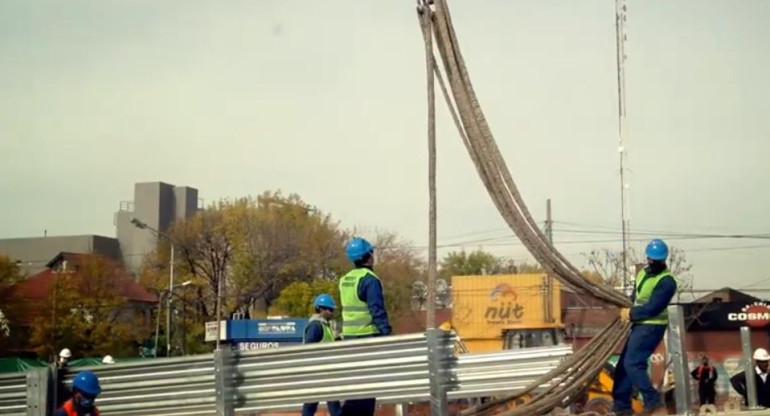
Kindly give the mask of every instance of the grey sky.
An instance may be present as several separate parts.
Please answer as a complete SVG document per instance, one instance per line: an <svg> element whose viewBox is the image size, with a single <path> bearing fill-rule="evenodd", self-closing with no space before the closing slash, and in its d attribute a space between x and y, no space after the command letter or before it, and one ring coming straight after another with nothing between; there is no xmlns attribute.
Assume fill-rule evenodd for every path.
<svg viewBox="0 0 770 416"><path fill-rule="evenodd" d="M267 1L50 1L4 0L0 10L0 238L50 234L114 233L111 217L120 200L130 198L134 182L160 180L197 187L207 201L277 189L294 192L340 219L344 225L392 229L421 246L427 242L427 180L423 51L413 1ZM635 0L629 1L627 86L633 229L701 233L770 233L770 173L764 163L768 150L770 88L765 75L770 67L770 3L765 0L715 1ZM571 233L564 230L619 228L614 11L612 0L453 0L450 6L473 81L508 164L533 212L542 219L546 198L553 198L555 219L580 225L556 224L556 241L617 240L587 244L556 244L581 266L581 253L595 247L619 247L619 236ZM442 105L439 123L439 241L484 247L521 260L529 257L520 245L501 245L514 239L481 240L507 235ZM684 240L671 242L689 252L699 287L740 286L769 277L770 247L725 251L721 249L770 244L768 240Z"/></svg>

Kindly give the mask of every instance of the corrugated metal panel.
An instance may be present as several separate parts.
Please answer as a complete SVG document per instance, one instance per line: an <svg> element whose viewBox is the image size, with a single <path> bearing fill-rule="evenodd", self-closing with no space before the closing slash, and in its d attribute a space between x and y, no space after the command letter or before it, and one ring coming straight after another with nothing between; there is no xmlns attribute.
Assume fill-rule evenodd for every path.
<svg viewBox="0 0 770 416"><path fill-rule="evenodd" d="M501 338L493 339L467 339L463 338L463 342L464 342L467 348L470 353L480 353L501 351L503 343Z"/></svg>
<svg viewBox="0 0 770 416"><path fill-rule="evenodd" d="M247 412L295 409L301 407L302 403L340 399L376 397L381 401L399 402L424 401L429 397L428 350L425 333L401 336L381 337L336 343L312 345L243 353L237 357L236 394L236 412Z"/></svg>
<svg viewBox="0 0 770 416"><path fill-rule="evenodd" d="M429 360L426 334L416 334L336 343L311 345L273 350L242 353L236 360L235 411L239 413L290 410L298 409L305 402L324 402L328 400L375 397L379 403L402 403L428 401L430 397ZM538 377L556 367L561 359L572 352L571 346L562 346L515 350L486 354L464 354L454 357L449 347L443 364L450 376L445 385L449 398L454 399L514 392L527 386Z"/></svg>
<svg viewBox="0 0 770 416"><path fill-rule="evenodd" d="M457 386L450 387L448 395L450 399L474 397L509 393L525 388L537 378L545 374L554 368L566 357L572 353L572 348L566 344L561 346L532 348L490 353L460 355L452 372Z"/></svg>
<svg viewBox="0 0 770 416"><path fill-rule="evenodd" d="M0 375L0 414L5 415L10 415L27 416L27 373L14 373L12 374Z"/></svg>
<svg viewBox="0 0 770 416"><path fill-rule="evenodd" d="M546 274L523 274L521 275L459 276L452 277L453 313L452 324L462 338L499 338L504 329L530 329L559 326L561 305L559 293L560 289L558 282L554 283L552 300L555 322L545 323L544 295Z"/></svg>
<svg viewBox="0 0 770 416"><path fill-rule="evenodd" d="M93 370L100 379L103 391L96 401L102 415L138 416L149 415L157 416L216 415L215 367L212 354L203 355L174 358L162 358L131 363L78 368L78 372L85 369ZM66 384L71 384L72 379L76 373L72 372L66 376Z"/></svg>
<svg viewBox="0 0 770 416"><path fill-rule="evenodd" d="M234 411L240 414L258 412L298 409L305 402L376 397L379 403L427 402L431 395L429 368L431 353L447 378L444 384L434 387L448 391L450 399L489 395L504 392L513 392L528 385L537 377L554 368L572 349L564 346L513 350L495 353L454 355L452 334L443 333L434 341L423 334L383 337L335 343L319 344L234 354L224 351L215 354L151 360L88 368L99 376L104 391L96 402L104 415L139 416L149 415L168 416L229 414ZM30 403L45 402L45 393L37 388L48 374L45 368L41 374L31 373L0 377L0 413L24 415ZM65 382L70 385L75 373L65 375Z"/></svg>

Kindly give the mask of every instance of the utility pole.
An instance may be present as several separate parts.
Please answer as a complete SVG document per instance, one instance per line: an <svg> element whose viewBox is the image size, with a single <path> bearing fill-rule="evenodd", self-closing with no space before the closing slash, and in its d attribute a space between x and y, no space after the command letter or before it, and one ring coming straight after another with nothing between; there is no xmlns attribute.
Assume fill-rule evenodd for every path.
<svg viewBox="0 0 770 416"><path fill-rule="evenodd" d="M173 300L172 291L174 287L174 271L175 253L175 249L174 244L170 241L170 277L168 293L167 306L167 328L166 332L167 344L166 356L169 357L170 356L172 327L171 319L172 311L172 304Z"/></svg>
<svg viewBox="0 0 770 416"><path fill-rule="evenodd" d="M553 278L550 274L547 275L545 280L544 303L544 314L545 322L550 323L554 321L553 316L553 298L554 294L553 285ZM547 238L549 245L553 246L553 225L551 205L551 199L549 198L546 202L546 219L544 228L544 232Z"/></svg>
<svg viewBox="0 0 770 416"><path fill-rule="evenodd" d="M626 39L625 26L627 18L627 9L626 0L615 0L616 12L616 37L618 101L619 155L620 173L621 208L622 242L623 283L622 287L623 293L627 294L629 286L628 253L630 238L630 222L628 216L629 205L628 200L628 191L629 185L626 181L626 176L627 155L625 139L626 135L626 108L625 85L625 63L626 59L625 46Z"/></svg>
<svg viewBox="0 0 770 416"><path fill-rule="evenodd" d="M437 214L436 181L436 140L435 117L435 92L434 69L432 14L429 3L425 1L419 5L418 12L424 37L424 44L426 55L426 64L428 120L427 130L429 163L428 176L429 200L429 230L427 300L426 323L426 330L435 329L436 290L437 268Z"/></svg>
<svg viewBox="0 0 770 416"><path fill-rule="evenodd" d="M551 199L549 198L546 202L546 213L545 230L545 234L548 240L549 244L553 245L553 223L552 218Z"/></svg>

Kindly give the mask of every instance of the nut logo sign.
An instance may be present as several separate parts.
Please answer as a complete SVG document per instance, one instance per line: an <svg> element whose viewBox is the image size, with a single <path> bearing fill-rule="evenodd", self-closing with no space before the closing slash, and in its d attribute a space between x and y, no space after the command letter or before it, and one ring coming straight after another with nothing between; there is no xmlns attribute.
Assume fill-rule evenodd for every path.
<svg viewBox="0 0 770 416"><path fill-rule="evenodd" d="M501 283L494 287L489 296L491 301L498 302L493 306L489 306L485 312L485 318L488 324L513 324L520 323L524 313L524 307L517 302L517 294L511 286L505 283Z"/></svg>
<svg viewBox="0 0 770 416"><path fill-rule="evenodd" d="M763 327L770 324L770 306L763 302L755 302L752 304L747 305L741 309L741 312L731 313L728 314L728 320L733 321L745 321L748 326L755 327Z"/></svg>

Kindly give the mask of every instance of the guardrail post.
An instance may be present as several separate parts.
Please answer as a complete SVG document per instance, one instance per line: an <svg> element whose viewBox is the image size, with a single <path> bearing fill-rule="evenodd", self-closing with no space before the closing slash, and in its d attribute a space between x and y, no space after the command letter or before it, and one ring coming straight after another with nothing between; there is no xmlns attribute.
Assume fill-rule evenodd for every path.
<svg viewBox="0 0 770 416"><path fill-rule="evenodd" d="M48 412L48 390L50 373L48 367L43 368L30 369L26 374L27 392L27 416L45 416Z"/></svg>
<svg viewBox="0 0 770 416"><path fill-rule="evenodd" d="M233 378L233 358L232 353L226 344L225 348L214 351L215 382L216 386L216 406L217 414L221 416L230 416L234 415Z"/></svg>
<svg viewBox="0 0 770 416"><path fill-rule="evenodd" d="M449 364L452 357L452 349L451 338L448 332L438 329L430 329L427 334L430 386L430 400L431 416L448 416L447 395L445 387L445 382L449 368Z"/></svg>
<svg viewBox="0 0 770 416"><path fill-rule="evenodd" d="M685 347L685 338L686 328L683 307L678 305L672 305L668 307L669 322L668 333L668 354L671 360L675 377L675 395L677 414L682 415L692 415L691 385L690 381L690 377Z"/></svg>
<svg viewBox="0 0 770 416"><path fill-rule="evenodd" d="M755 372L752 357L751 334L749 327L744 326L740 328L742 351L742 366L746 375L746 386L749 409L758 409L756 378L753 376Z"/></svg>

